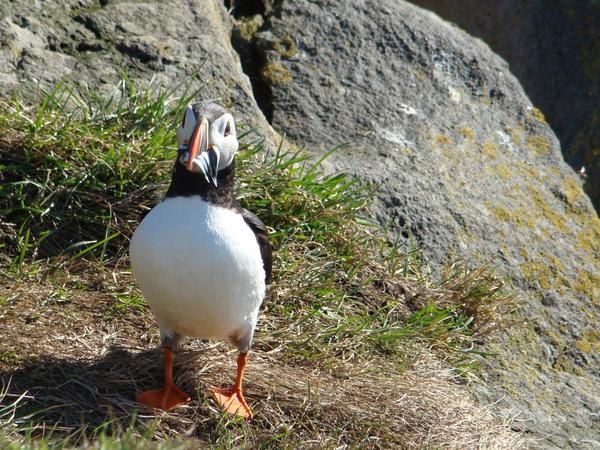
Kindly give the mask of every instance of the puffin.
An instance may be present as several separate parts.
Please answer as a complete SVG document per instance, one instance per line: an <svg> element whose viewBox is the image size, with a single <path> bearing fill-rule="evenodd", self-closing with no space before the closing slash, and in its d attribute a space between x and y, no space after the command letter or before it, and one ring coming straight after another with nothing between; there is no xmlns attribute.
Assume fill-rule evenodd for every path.
<svg viewBox="0 0 600 450"><path fill-rule="evenodd" d="M228 341L238 349L237 372L234 384L226 388L212 387L212 394L218 405L230 414L248 419L252 418L252 412L243 395L242 381L259 313L272 273L272 250L266 226L256 215L241 207L234 194L235 156L239 146L234 119L231 113L214 103L188 105L177 131L178 153L173 167L171 182L164 199L145 216L132 236L129 249L132 273L158 324L164 356L164 386L160 389L141 392L137 397L138 402L147 406L167 410L190 401L190 397L173 383L173 363L174 353L186 337Z"/></svg>

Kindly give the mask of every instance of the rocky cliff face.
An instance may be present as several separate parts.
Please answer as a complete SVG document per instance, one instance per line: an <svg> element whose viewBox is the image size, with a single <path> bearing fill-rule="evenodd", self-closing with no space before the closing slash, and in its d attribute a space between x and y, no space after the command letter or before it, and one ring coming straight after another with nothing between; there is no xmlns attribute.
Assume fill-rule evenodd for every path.
<svg viewBox="0 0 600 450"><path fill-rule="evenodd" d="M549 2L542 0L527 1L509 0L486 2L479 0L410 0L415 4L428 8L447 20L454 22L469 33L484 40L496 52L509 62L512 73L516 75L534 104L538 105L561 141L563 154L568 163L578 171L584 165L588 173L586 189L598 209L600 209L600 59L600 3L594 0L582 0L575 2L564 0Z"/></svg>
<svg viewBox="0 0 600 450"><path fill-rule="evenodd" d="M183 84L195 79L189 86L190 91L203 86L202 94L206 99L217 98L227 107L231 107L251 125L270 133L270 128L254 101L250 84L240 65L238 56L230 43L231 21L223 5L217 1L150 2L135 2L107 0L52 0L41 2L31 0L23 2L11 1L0 4L0 94L9 95L16 92L26 100L33 101L41 96L41 90L49 90L62 80L78 83L82 89L87 86L110 95L124 72L135 82L146 85L152 78L155 87L176 88L183 95Z"/></svg>
<svg viewBox="0 0 600 450"><path fill-rule="evenodd" d="M515 283L525 299L522 323L493 347L499 353L489 374L487 387L478 388L479 395L531 420L524 427L547 436L547 445L578 446L589 440L599 443L597 412L600 401L600 355L597 329L600 279L600 224L590 201L582 191L580 180L562 159L559 143L540 112L532 105L506 63L481 42L423 10L398 1L354 1L351 7L332 1L319 4L297 0L287 0L270 17L264 31L258 33L257 44L264 63L259 72L270 87L272 124L299 144L324 151L343 142L349 145L333 155L334 168L350 171L365 182L378 184L378 198L373 210L376 217L407 239L416 239L431 261L440 264L456 255L473 262L490 262Z"/></svg>
<svg viewBox="0 0 600 450"><path fill-rule="evenodd" d="M202 94L207 98L218 97L269 139L273 132L256 103L255 96L276 130L286 134L297 144L319 153L343 143L349 144L332 157L332 168L349 171L364 181L379 185L373 215L405 240L416 240L436 268L456 256L476 264L488 262L512 280L524 299L523 322L493 344L490 350L498 353L485 375L487 384L475 390L482 401L495 402L498 412L521 415L524 429L534 432L540 446L581 447L600 444L598 413L600 406L600 345L597 327L600 304L600 223L575 173L563 162L558 141L538 110L532 105L506 63L481 42L423 10L398 0L355 0L348 2L277 1L268 18L242 18L232 32L232 20L218 0L175 2L70 1L0 3L0 93L17 92L30 101L62 79L78 80L101 90L113 85L124 67L137 82L152 79L169 88L197 72L208 83ZM253 77L254 93L230 41L231 37L245 56L245 70Z"/></svg>

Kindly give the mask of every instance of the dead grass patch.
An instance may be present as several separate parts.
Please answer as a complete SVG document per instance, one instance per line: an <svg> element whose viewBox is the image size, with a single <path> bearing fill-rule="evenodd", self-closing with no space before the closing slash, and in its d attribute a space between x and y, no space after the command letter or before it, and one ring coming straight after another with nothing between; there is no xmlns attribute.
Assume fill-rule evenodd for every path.
<svg viewBox="0 0 600 450"><path fill-rule="evenodd" d="M89 285L74 275L62 283L59 300L56 295L56 284L19 282L4 286L0 354L12 353L14 357L0 361L0 375L7 400L26 394L27 398L18 406L15 417L27 418L20 426L25 427L33 438L70 436L71 444L90 442L99 434L134 427L139 434L150 433L153 439L184 439L180 444L186 447L214 445L228 447L326 448L344 446L367 448L517 448L521 436L511 432L486 409L476 406L456 383L456 377L430 351L414 348L410 368L402 370L390 358L357 356L346 361L340 356L333 368L319 359L298 361L286 357L285 352L268 344L273 338L268 330L259 330L247 374L247 394L257 417L250 423L242 423L225 416L215 407L207 394L208 386L229 384L233 378L235 354L226 344L195 341L189 343L176 357L176 381L192 395L193 402L169 413L140 410L134 400L136 392L161 384L161 352L157 349L158 333L149 312L135 309L116 315L112 313L116 297L102 286L102 276ZM21 439L15 429L11 439ZM264 321L272 320L267 313Z"/></svg>

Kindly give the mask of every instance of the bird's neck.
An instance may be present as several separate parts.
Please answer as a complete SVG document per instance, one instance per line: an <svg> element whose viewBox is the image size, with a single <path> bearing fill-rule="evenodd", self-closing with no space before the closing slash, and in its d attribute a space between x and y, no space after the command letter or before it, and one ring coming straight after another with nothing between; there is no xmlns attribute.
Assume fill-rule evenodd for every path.
<svg viewBox="0 0 600 450"><path fill-rule="evenodd" d="M234 196L234 178L235 166L234 161L228 166L217 173L217 187L207 181L203 174L190 172L178 161L176 161L172 173L172 181L166 194L166 198L170 197L198 195L207 202L227 207L234 207L237 203Z"/></svg>

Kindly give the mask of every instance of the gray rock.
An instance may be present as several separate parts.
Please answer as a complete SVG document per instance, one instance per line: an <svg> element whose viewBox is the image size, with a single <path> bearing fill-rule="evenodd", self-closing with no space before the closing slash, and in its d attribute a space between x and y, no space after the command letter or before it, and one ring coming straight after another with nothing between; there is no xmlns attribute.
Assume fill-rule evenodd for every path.
<svg viewBox="0 0 600 450"><path fill-rule="evenodd" d="M123 71L136 83L143 86L153 79L155 87L172 88L191 79L197 73L199 79L192 83L192 88L205 87L202 92L205 98L219 98L224 105L230 107L249 124L262 130L268 139L273 139L271 129L254 101L250 84L241 68L238 56L230 44L231 21L222 2L211 0L196 2L125 1L59 0L38 1L30 0L21 2L0 2L0 95L10 95L16 92L27 101L34 102L42 95L42 90L49 90L59 81L79 82L105 93L113 90Z"/></svg>
<svg viewBox="0 0 600 450"><path fill-rule="evenodd" d="M526 301L521 314L525 321L487 347L500 355L489 359L485 385L476 388L476 396L494 403L501 414L519 414L524 428L543 440L536 445L567 447L600 440L596 417L600 408L600 358L598 330L600 274L600 223L588 197L583 193L579 178L563 160L557 138L523 91L507 64L484 44L428 12L400 1L355 0L348 2L287 0L278 6L257 39L263 66L258 70L270 89L272 125L297 143L319 153L345 142L350 144L332 156L332 168L346 170L379 187L372 214L406 239L415 238L434 265L458 256L474 264L489 263L512 282Z"/></svg>
<svg viewBox="0 0 600 450"><path fill-rule="evenodd" d="M555 1L534 0L525 2L518 0L504 0L492 2L482 2L478 0L409 0L414 3L432 10L447 20L452 21L471 34L485 40L492 49L508 61L512 71L520 81L531 100L542 110L561 142L565 158L577 171L585 165L588 175L586 189L599 211L600 207L600 160L598 152L600 144L600 68L598 64L600 52L600 2L595 0Z"/></svg>

